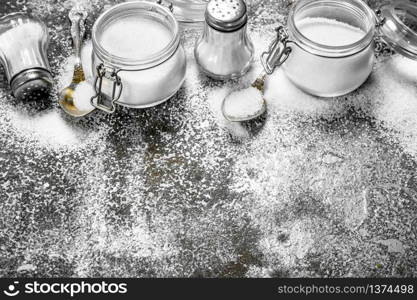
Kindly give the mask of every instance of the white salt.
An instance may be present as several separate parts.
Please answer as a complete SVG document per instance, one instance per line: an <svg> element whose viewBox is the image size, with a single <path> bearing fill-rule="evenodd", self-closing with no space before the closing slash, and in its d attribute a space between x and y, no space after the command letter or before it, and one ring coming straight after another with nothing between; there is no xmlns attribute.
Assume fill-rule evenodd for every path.
<svg viewBox="0 0 417 300"><path fill-rule="evenodd" d="M310 17L298 21L296 25L301 33L306 37L312 41L323 45L332 46L342 46L352 44L358 41L365 36L365 32L359 28L350 25L336 20L332 19L317 17L311 18Z"/></svg>
<svg viewBox="0 0 417 300"><path fill-rule="evenodd" d="M304 92L292 84L290 80L287 77L282 69L277 69L271 76L266 79L264 98L268 104L268 108L273 110L288 111L288 112L301 113L309 115L318 115L322 117L327 114L334 114L333 106L336 104L332 99L326 99L315 97Z"/></svg>
<svg viewBox="0 0 417 300"><path fill-rule="evenodd" d="M62 116L58 110L52 110L46 113L33 116L31 116L25 113L17 112L10 112L10 118L13 122L12 125L17 132L34 140L37 140L40 144L44 146L57 148L66 147L74 147L80 144L84 138L89 138L63 119Z"/></svg>
<svg viewBox="0 0 417 300"><path fill-rule="evenodd" d="M172 39L172 36L168 28L158 21L151 18L132 16L121 19L123 20L112 22L103 32L100 42L104 49L115 56L131 59L143 59L161 51L167 46Z"/></svg>
<svg viewBox="0 0 417 300"><path fill-rule="evenodd" d="M256 115L256 114L262 110L263 104L263 96L261 92L256 88L251 86L251 87L241 90L236 91L227 96L224 102L224 113L229 117L235 119L241 119Z"/></svg>
<svg viewBox="0 0 417 300"><path fill-rule="evenodd" d="M82 112L88 112L93 110L94 106L91 105L91 99L96 93L94 88L91 84L86 81L84 81L77 85L76 89L75 89L73 97L74 105L76 108Z"/></svg>

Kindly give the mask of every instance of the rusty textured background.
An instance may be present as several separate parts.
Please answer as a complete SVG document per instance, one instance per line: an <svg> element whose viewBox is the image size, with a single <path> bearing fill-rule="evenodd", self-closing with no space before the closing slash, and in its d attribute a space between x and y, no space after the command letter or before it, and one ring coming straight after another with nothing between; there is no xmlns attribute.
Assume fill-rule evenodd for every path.
<svg viewBox="0 0 417 300"><path fill-rule="evenodd" d="M289 277L306 276L318 277L360 276L417 276L417 193L416 158L404 150L388 129L374 120L372 115L347 105L343 114L333 118L304 118L297 115L283 114L278 117L271 113L261 120L247 124L249 139L243 141L235 139L222 129L210 113L206 101L208 91L223 85L198 74L198 85L185 85L173 99L157 107L144 110L118 109L114 116L97 113L83 120L75 120L62 116L68 124L85 134L86 140L82 147L55 149L38 143L34 140L16 133L9 111L23 111L31 116L57 110L56 97L37 103L19 103L10 96L4 76L0 71L0 272L0 276L106 276L144 277L155 276L230 277L255 276ZM71 1L0 0L0 15L15 11L25 11L38 16L51 28L52 38L49 55L56 79L65 58L71 54L67 16ZM249 28L251 32L271 32L277 21L285 21L288 1L263 1L252 10ZM90 1L94 11L89 18L89 28L104 5L110 5L116 1ZM189 58L198 30L185 30L185 43ZM265 179L263 173L268 161L275 161L268 174L279 176L280 169L289 180L284 183L273 177ZM246 166L243 162L257 156L262 165ZM262 189L248 189L244 182L262 183ZM268 129L283 136L276 139L267 138ZM88 136L100 132L99 137L92 143L88 143ZM320 175L321 185L314 181ZM370 1L373 8L379 1ZM364 204L367 214L361 213Z"/></svg>

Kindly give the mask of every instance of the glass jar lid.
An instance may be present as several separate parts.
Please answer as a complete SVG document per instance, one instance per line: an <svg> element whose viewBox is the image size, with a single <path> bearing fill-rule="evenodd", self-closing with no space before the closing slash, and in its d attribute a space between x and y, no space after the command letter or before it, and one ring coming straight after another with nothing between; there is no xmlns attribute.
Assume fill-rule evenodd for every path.
<svg viewBox="0 0 417 300"><path fill-rule="evenodd" d="M380 28L380 33L385 42L386 42L397 52L409 58L417 59L417 4L406 0L401 0L385 5L380 8L381 14L383 18Z"/></svg>

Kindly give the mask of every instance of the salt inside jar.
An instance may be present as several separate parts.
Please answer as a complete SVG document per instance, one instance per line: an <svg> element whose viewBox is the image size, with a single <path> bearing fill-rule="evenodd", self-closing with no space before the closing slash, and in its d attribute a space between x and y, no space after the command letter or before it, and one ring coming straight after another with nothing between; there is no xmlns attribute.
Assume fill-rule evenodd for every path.
<svg viewBox="0 0 417 300"><path fill-rule="evenodd" d="M135 15L116 20L107 26L102 35L100 42L105 50L117 56L129 59L142 59L151 56L152 54L160 52L163 48L167 46L172 38L172 34L166 26L149 18Z"/></svg>
<svg viewBox="0 0 417 300"><path fill-rule="evenodd" d="M333 46L343 46L347 45L352 44L360 40L366 33L361 29L357 27L352 26L346 23L341 22L334 19L317 17L315 18L307 18L300 20L297 24L300 31L304 36L313 41L324 45Z"/></svg>

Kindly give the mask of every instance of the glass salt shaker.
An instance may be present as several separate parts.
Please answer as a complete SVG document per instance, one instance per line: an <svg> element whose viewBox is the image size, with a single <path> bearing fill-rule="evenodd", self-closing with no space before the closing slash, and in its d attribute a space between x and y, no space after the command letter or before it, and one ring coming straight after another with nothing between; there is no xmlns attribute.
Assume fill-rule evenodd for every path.
<svg viewBox="0 0 417 300"><path fill-rule="evenodd" d="M0 61L4 68L6 77L12 89L12 93L16 98L24 100L34 100L43 98L49 94L53 82L47 55L47 50L49 42L49 37L47 27L39 20L21 13L13 13L0 18Z"/></svg>
<svg viewBox="0 0 417 300"><path fill-rule="evenodd" d="M194 54L198 65L206 75L215 79L226 80L236 78L245 74L248 70L253 59L254 51L254 47L247 34L247 7L244 0L210 0L207 6L205 14L205 22L203 34L196 43Z"/></svg>

